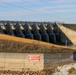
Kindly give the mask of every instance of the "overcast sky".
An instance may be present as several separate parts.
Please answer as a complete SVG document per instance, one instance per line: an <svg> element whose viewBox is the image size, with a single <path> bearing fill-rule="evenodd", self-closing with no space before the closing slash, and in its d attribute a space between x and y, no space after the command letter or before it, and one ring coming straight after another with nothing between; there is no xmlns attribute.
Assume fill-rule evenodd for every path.
<svg viewBox="0 0 76 75"><path fill-rule="evenodd" d="M41 21L39 22L43 21L44 23L44 21L48 22L46 21L52 22L59 21L57 22L72 23L76 23L76 0L0 0L0 20L10 20L25 21Z"/></svg>

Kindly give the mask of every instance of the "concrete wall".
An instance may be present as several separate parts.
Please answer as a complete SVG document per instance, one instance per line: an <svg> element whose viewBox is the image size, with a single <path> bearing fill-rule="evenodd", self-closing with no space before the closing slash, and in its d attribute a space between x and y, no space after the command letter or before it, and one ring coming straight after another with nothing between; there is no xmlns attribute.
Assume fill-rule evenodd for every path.
<svg viewBox="0 0 76 75"><path fill-rule="evenodd" d="M76 32L68 28L67 28L60 24L57 24L61 31L61 41L62 43L66 43L66 40L68 44L72 44L76 45Z"/></svg>
<svg viewBox="0 0 76 75"><path fill-rule="evenodd" d="M44 62L44 66L45 64L44 68L46 69L50 68L49 69L53 67L55 67L61 64L67 63L74 62L73 58L74 60L73 55L73 53L52 53L46 54L48 53L44 54L44 59L45 57Z"/></svg>
<svg viewBox="0 0 76 75"><path fill-rule="evenodd" d="M22 67L24 69L37 70L41 70L45 68L45 69L49 69L58 65L65 63L74 62L76 60L76 53L74 53L75 57L74 55L73 57L73 53L44 53L46 54L40 53L24 53L26 54L22 53L0 53L0 70L22 70ZM28 57L30 56L39 56L40 58L37 62L36 58L35 59L36 61L32 61L35 60L33 59L30 61Z"/></svg>
<svg viewBox="0 0 76 75"><path fill-rule="evenodd" d="M42 70L44 67L44 63L43 58L44 60L43 54L31 54L17 53L0 53L0 69L3 70L1 69L5 70L3 69L7 70L5 69L14 70L21 70L22 68L27 69L31 68L29 69L32 70ZM28 56L40 56L40 60L38 61L29 61Z"/></svg>

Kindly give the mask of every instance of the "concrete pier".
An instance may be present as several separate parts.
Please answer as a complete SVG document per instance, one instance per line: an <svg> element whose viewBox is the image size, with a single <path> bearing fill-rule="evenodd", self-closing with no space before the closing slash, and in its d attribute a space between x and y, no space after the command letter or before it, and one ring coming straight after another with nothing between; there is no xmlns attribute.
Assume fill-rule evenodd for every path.
<svg viewBox="0 0 76 75"><path fill-rule="evenodd" d="M23 31L26 39L27 38L33 39L33 35L30 30L29 27L29 26L26 22L24 26L23 24L24 31Z"/></svg>
<svg viewBox="0 0 76 75"><path fill-rule="evenodd" d="M17 22L15 26L16 31L17 35L17 36L21 37L25 37L22 31L18 22Z"/></svg>
<svg viewBox="0 0 76 75"><path fill-rule="evenodd" d="M3 31L0 24L0 33L3 34L5 33Z"/></svg>
<svg viewBox="0 0 76 75"><path fill-rule="evenodd" d="M39 25L41 37L42 39L42 41L49 42L49 37L42 23L41 25Z"/></svg>
<svg viewBox="0 0 76 75"><path fill-rule="evenodd" d="M41 40L41 36L37 28L37 26L38 25L35 24L31 25L32 29L32 34L33 32L34 39L39 40Z"/></svg>
<svg viewBox="0 0 76 75"><path fill-rule="evenodd" d="M56 43L56 37L52 29L50 24L47 24L47 32L49 36L49 42L54 43Z"/></svg>
<svg viewBox="0 0 76 75"><path fill-rule="evenodd" d="M5 27L9 35L14 35L14 33L11 27L9 22L8 21L6 25L5 26Z"/></svg>
<svg viewBox="0 0 76 75"><path fill-rule="evenodd" d="M56 36L56 41L57 43L61 43L61 33L59 28L56 23L52 26L54 27L54 32Z"/></svg>

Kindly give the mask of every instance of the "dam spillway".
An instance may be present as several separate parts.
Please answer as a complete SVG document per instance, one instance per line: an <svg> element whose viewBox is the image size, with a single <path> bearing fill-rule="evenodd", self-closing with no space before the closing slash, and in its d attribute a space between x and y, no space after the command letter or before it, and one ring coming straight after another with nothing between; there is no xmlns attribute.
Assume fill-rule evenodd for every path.
<svg viewBox="0 0 76 75"><path fill-rule="evenodd" d="M5 34L9 35L14 36L25 38L37 40L40 40L41 41L53 43L60 42L60 32L56 24L57 23L51 23L45 22L47 23L42 22L44 23L38 22L29 22L15 21L0 21L0 32L1 34Z"/></svg>

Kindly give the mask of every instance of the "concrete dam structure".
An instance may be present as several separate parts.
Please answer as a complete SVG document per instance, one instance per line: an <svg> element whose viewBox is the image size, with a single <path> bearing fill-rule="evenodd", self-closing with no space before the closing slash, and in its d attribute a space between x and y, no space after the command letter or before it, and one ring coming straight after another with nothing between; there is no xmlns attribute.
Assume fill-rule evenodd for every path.
<svg viewBox="0 0 76 75"><path fill-rule="evenodd" d="M38 40L46 42L56 43L57 39L56 38L56 34L54 32L55 30L53 29L55 29L53 25L55 23L47 23L33 22L23 22L9 21L0 21L0 32L1 34L5 34L13 36L19 36L17 37L27 38L31 39Z"/></svg>
<svg viewBox="0 0 76 75"><path fill-rule="evenodd" d="M25 38L31 39L38 40L46 42L58 44L63 45L67 45L65 44L69 45L72 44L76 44L74 41L76 40L72 41L74 40L72 39L71 38L72 35L75 37L75 34L76 32L69 29L68 28L66 33L66 27L65 27L61 24L48 22L32 22L18 21L0 21L0 32L1 34L5 34L9 35L14 36ZM74 34L72 34L70 35L71 32L74 32ZM60 28L63 26L64 28L64 29ZM68 36L67 34L68 31ZM65 30L65 33L64 31Z"/></svg>

